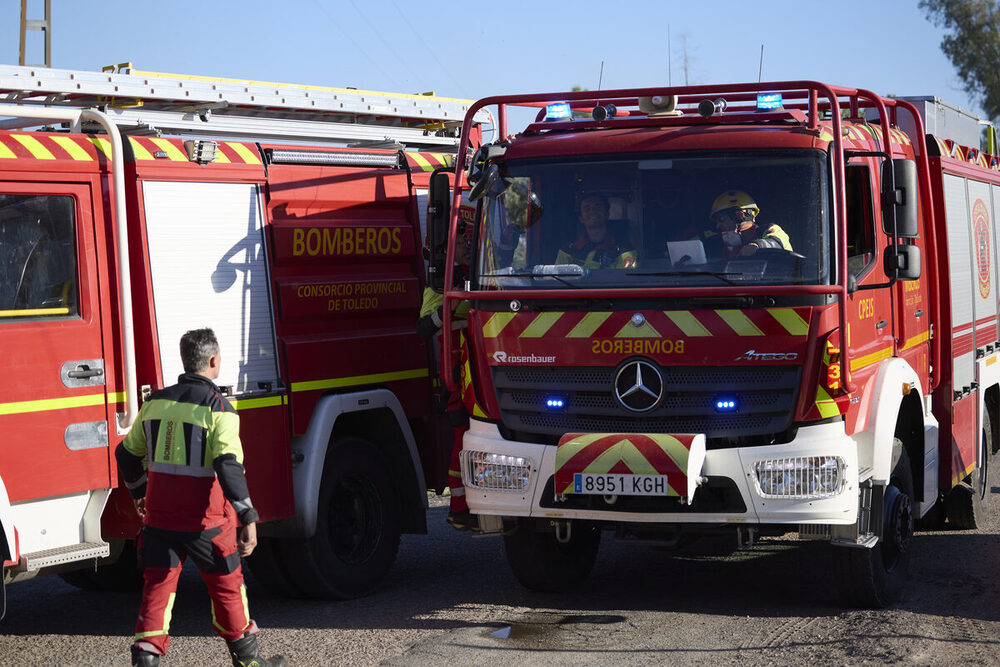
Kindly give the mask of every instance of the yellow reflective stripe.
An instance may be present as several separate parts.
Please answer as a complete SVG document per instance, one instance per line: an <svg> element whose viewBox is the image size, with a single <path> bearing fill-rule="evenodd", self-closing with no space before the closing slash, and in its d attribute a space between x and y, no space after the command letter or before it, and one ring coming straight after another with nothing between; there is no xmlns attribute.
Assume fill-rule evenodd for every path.
<svg viewBox="0 0 1000 667"><path fill-rule="evenodd" d="M835 417L840 415L840 410L836 403L825 390L822 386L817 386L817 392L815 402L818 411L819 411L821 418Z"/></svg>
<svg viewBox="0 0 1000 667"><path fill-rule="evenodd" d="M125 392L113 392L106 394L108 403L125 403L127 394Z"/></svg>
<svg viewBox="0 0 1000 667"><path fill-rule="evenodd" d="M16 158L16 156L12 150L0 140L0 158Z"/></svg>
<svg viewBox="0 0 1000 667"><path fill-rule="evenodd" d="M74 140L66 136L52 136L52 140L62 148L76 161L93 161L93 158Z"/></svg>
<svg viewBox="0 0 1000 667"><path fill-rule="evenodd" d="M798 336L804 336L808 334L809 326L793 308L768 308L767 310L791 335Z"/></svg>
<svg viewBox="0 0 1000 667"><path fill-rule="evenodd" d="M583 338L590 337L596 330L600 326L611 316L611 312L592 312L585 315L581 320L567 335L568 338Z"/></svg>
<svg viewBox="0 0 1000 667"><path fill-rule="evenodd" d="M49 315L70 314L70 309L66 307L59 307L57 308L25 309L15 310L0 310L0 317L38 316L41 315Z"/></svg>
<svg viewBox="0 0 1000 667"><path fill-rule="evenodd" d="M138 640L149 637L165 635L169 633L169 628L172 617L172 609L175 601L176 593L170 593L164 612L162 623L162 629L141 633L136 633L133 639ZM214 617L214 609L213 614Z"/></svg>
<svg viewBox="0 0 1000 667"><path fill-rule="evenodd" d="M188 161L186 154L182 151L169 140L164 138L155 137L150 139L158 148L167 154L168 158L173 161Z"/></svg>
<svg viewBox="0 0 1000 667"><path fill-rule="evenodd" d="M88 137L89 140L106 156L109 161L112 157L112 149L109 139L98 137Z"/></svg>
<svg viewBox="0 0 1000 667"><path fill-rule="evenodd" d="M412 152L407 155L412 158L418 165L423 171L432 171L435 167L423 156L416 152Z"/></svg>
<svg viewBox="0 0 1000 667"><path fill-rule="evenodd" d="M680 328L684 335L692 337L697 337L712 336L711 332L707 330L697 318L689 311L664 311L666 316L677 326Z"/></svg>
<svg viewBox="0 0 1000 667"><path fill-rule="evenodd" d="M36 138L28 135L10 135L16 140L24 146L36 159L56 160L55 156Z"/></svg>
<svg viewBox="0 0 1000 667"><path fill-rule="evenodd" d="M923 343L929 340L929 330L921 333L905 341L904 345L901 349L904 351Z"/></svg>
<svg viewBox="0 0 1000 667"><path fill-rule="evenodd" d="M231 164L232 160L222 151L217 149L213 158L213 162L221 164Z"/></svg>
<svg viewBox="0 0 1000 667"><path fill-rule="evenodd" d="M148 161L154 159L151 153L134 138L130 138L130 142L134 152L136 160Z"/></svg>
<svg viewBox="0 0 1000 667"><path fill-rule="evenodd" d="M717 310L716 313L740 336L762 336L764 335L748 317L741 310Z"/></svg>
<svg viewBox="0 0 1000 667"><path fill-rule="evenodd" d="M249 149L241 143L235 142L225 142L232 149L248 164L261 164L261 160L257 154Z"/></svg>
<svg viewBox="0 0 1000 667"><path fill-rule="evenodd" d="M284 395L276 396L236 400L232 399L229 400L230 404L237 410L244 410L267 407L279 406L287 403L287 399Z"/></svg>
<svg viewBox="0 0 1000 667"><path fill-rule="evenodd" d="M615 336L617 338L660 338L661 334L646 321L639 327L635 327L631 322L627 323L619 330Z"/></svg>
<svg viewBox="0 0 1000 667"><path fill-rule="evenodd" d="M107 398L104 392L95 394L88 394L64 398L46 399L5 403L0 403L0 415L36 412L92 406L105 405Z"/></svg>
<svg viewBox="0 0 1000 667"><path fill-rule="evenodd" d="M888 347L881 350L851 360L850 368L852 372L879 362L890 357L894 348Z"/></svg>
<svg viewBox="0 0 1000 667"><path fill-rule="evenodd" d="M519 336L523 338L538 338L544 336L547 331L554 325L563 314L560 312L544 312L537 315L531 323L525 329Z"/></svg>
<svg viewBox="0 0 1000 667"><path fill-rule="evenodd" d="M309 391L367 384L428 377L429 373L427 367L403 371L390 372L320 380L292 383L291 392Z"/></svg>
<svg viewBox="0 0 1000 667"><path fill-rule="evenodd" d="M497 312L487 321L483 328L483 334L485 338L496 338L500 333L515 316L515 313L507 313Z"/></svg>

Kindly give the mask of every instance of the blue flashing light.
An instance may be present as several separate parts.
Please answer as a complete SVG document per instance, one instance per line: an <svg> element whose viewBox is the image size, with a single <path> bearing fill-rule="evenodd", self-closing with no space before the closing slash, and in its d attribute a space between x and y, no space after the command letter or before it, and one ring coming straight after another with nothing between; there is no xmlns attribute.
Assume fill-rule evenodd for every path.
<svg viewBox="0 0 1000 667"><path fill-rule="evenodd" d="M757 111L766 111L775 110L783 108L782 93L766 93L757 95Z"/></svg>
<svg viewBox="0 0 1000 667"><path fill-rule="evenodd" d="M565 397L557 396L550 396L545 399L545 404L548 409L553 410L559 410L564 408L566 403Z"/></svg>
<svg viewBox="0 0 1000 667"><path fill-rule="evenodd" d="M554 120L559 120L570 119L572 115L570 104L566 102L560 102L546 105L546 111L545 120L549 121Z"/></svg>
<svg viewBox="0 0 1000 667"><path fill-rule="evenodd" d="M717 412L734 412L738 410L738 402L735 397L726 396L724 397L718 397L715 402L715 408Z"/></svg>

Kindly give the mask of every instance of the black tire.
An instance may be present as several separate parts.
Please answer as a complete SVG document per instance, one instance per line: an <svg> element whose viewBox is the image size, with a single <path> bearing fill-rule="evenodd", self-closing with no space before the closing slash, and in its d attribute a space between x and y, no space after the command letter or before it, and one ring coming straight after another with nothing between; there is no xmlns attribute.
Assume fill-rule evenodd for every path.
<svg viewBox="0 0 1000 667"><path fill-rule="evenodd" d="M540 592L564 592L579 586L589 576L597 557L601 534L599 529L587 522L573 521L569 541L565 543L558 542L554 531L543 532L538 530L533 522L525 520L521 522L517 529L504 537L505 555L515 577L527 589Z"/></svg>
<svg viewBox="0 0 1000 667"><path fill-rule="evenodd" d="M883 505L883 536L873 548L851 547L835 547L836 570L844 603L852 606L866 608L883 608L898 600L908 577L914 531L913 490L912 471L907 453L903 449L885 490Z"/></svg>
<svg viewBox="0 0 1000 667"><path fill-rule="evenodd" d="M327 456L319 498L316 533L308 539L275 540L273 546L277 559L294 588L310 598L323 599L349 599L371 593L389 571L396 557L401 533L400 507L387 466L371 443L357 438L343 438L335 441Z"/></svg>
<svg viewBox="0 0 1000 667"><path fill-rule="evenodd" d="M272 593L286 597L301 598L306 597L287 575L289 568L281 562L277 553L277 544L279 539L260 536L258 540L258 545L250 556L246 558L246 562L255 579Z"/></svg>
<svg viewBox="0 0 1000 667"><path fill-rule="evenodd" d="M96 568L90 567L69 572L60 573L60 578L78 588L89 591L132 592L142 590L144 582L142 574L138 567L136 547L134 540L125 540L120 547L120 551L116 560L110 563Z"/></svg>
<svg viewBox="0 0 1000 667"><path fill-rule="evenodd" d="M991 491L992 487L997 485L998 470L994 460L994 448L991 423L988 411L983 411L981 464L975 471L948 493L945 499L945 506L950 527L955 530L972 530L983 526L990 512L992 496Z"/></svg>

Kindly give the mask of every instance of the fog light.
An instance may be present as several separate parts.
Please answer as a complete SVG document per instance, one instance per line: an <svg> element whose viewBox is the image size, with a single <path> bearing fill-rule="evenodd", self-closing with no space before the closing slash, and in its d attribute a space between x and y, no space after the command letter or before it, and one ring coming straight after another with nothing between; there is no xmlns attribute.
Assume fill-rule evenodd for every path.
<svg viewBox="0 0 1000 667"><path fill-rule="evenodd" d="M817 456L762 460L753 465L758 493L763 497L794 499L819 498L832 497L842 492L846 483L844 460L840 457L828 456Z"/></svg>
<svg viewBox="0 0 1000 667"><path fill-rule="evenodd" d="M526 488L530 479L532 464L531 460L525 457L514 456L470 450L462 450L461 455L463 462L463 480L466 485L477 488L500 491L520 491Z"/></svg>

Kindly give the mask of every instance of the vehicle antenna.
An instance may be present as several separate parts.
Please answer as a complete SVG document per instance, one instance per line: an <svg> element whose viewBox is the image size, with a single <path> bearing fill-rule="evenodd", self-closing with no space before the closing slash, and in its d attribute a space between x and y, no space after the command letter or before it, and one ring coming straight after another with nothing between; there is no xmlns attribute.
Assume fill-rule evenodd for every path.
<svg viewBox="0 0 1000 667"><path fill-rule="evenodd" d="M600 91L602 86L603 74L604 61L602 59L600 70L599 80L598 87L598 91Z"/></svg>
<svg viewBox="0 0 1000 667"><path fill-rule="evenodd" d="M763 55L764 51L764 44L761 44L761 48L759 66L758 83L760 83L762 74Z"/></svg>

